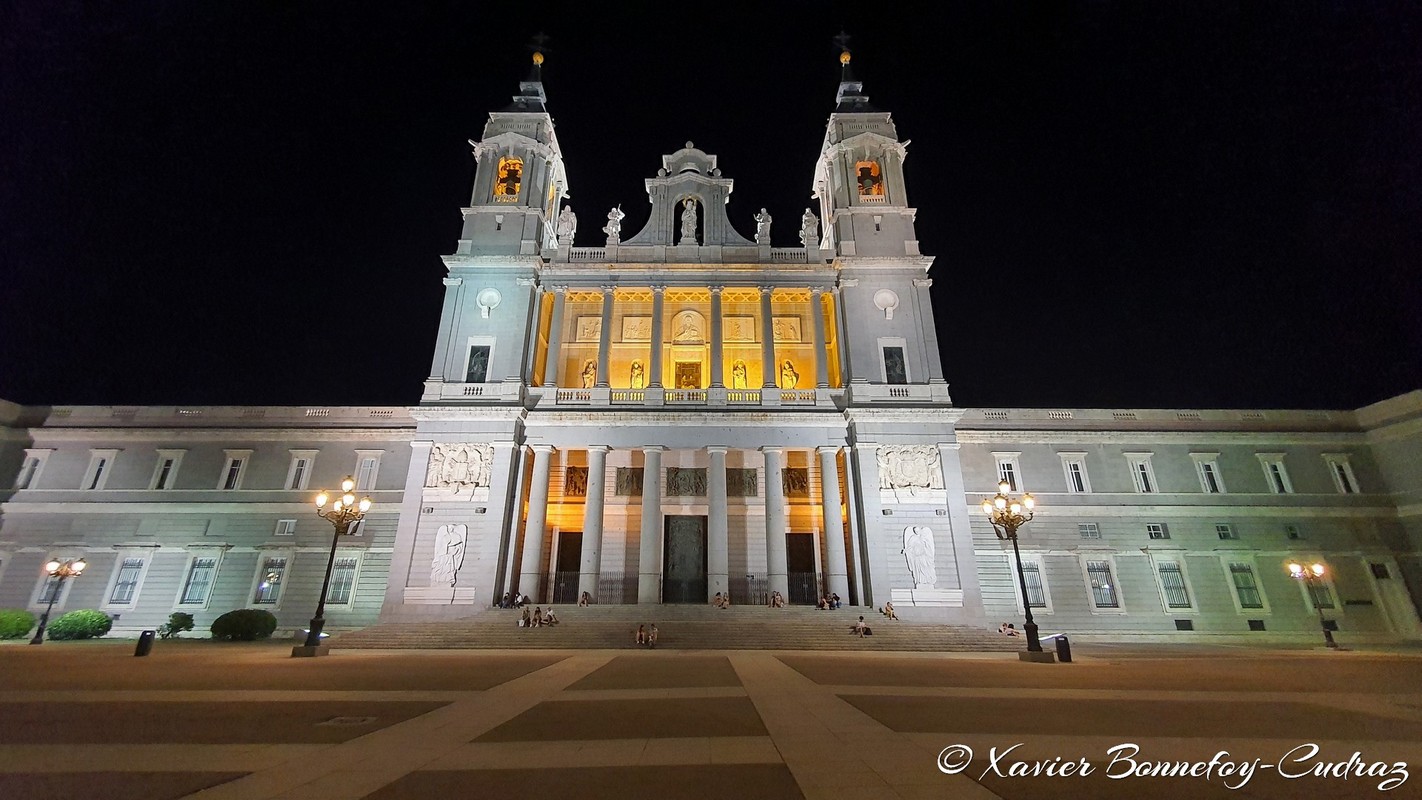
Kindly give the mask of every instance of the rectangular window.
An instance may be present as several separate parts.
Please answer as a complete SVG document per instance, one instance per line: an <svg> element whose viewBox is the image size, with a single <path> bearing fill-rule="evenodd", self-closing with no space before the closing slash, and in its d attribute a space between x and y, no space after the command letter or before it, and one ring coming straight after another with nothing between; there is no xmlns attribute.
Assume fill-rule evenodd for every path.
<svg viewBox="0 0 1422 800"><path fill-rule="evenodd" d="M1091 489L1086 469L1085 454L1061 454L1068 493L1089 493Z"/></svg>
<svg viewBox="0 0 1422 800"><path fill-rule="evenodd" d="M110 604L125 605L133 602L134 594L143 571L144 559L140 557L122 559L109 601Z"/></svg>
<svg viewBox="0 0 1422 800"><path fill-rule="evenodd" d="M1215 529L1219 540L1238 540L1238 535L1230 524L1216 524Z"/></svg>
<svg viewBox="0 0 1422 800"><path fill-rule="evenodd" d="M380 453L373 453L366 451L358 451L358 460L356 472L356 492L367 492L375 490L380 462Z"/></svg>
<svg viewBox="0 0 1422 800"><path fill-rule="evenodd" d="M1148 538L1152 540L1165 540L1170 538L1169 532L1165 523L1151 523L1146 525Z"/></svg>
<svg viewBox="0 0 1422 800"><path fill-rule="evenodd" d="M293 490L303 490L307 488L311 464L311 458L303 456L295 456L292 461L288 477L287 488Z"/></svg>
<svg viewBox="0 0 1422 800"><path fill-rule="evenodd" d="M91 459L80 488L87 490L100 490L104 489L118 450L91 450Z"/></svg>
<svg viewBox="0 0 1422 800"><path fill-rule="evenodd" d="M1322 581L1312 581L1307 584L1307 590L1314 608L1317 609L1331 609L1335 608L1335 604L1332 589L1328 584Z"/></svg>
<svg viewBox="0 0 1422 800"><path fill-rule="evenodd" d="M1284 453L1262 453L1256 455L1260 460L1269 486L1272 492L1278 494L1294 493L1284 462Z"/></svg>
<svg viewBox="0 0 1422 800"><path fill-rule="evenodd" d="M20 490L33 488L44 460L40 455L27 455L23 463L15 484L15 488Z"/></svg>
<svg viewBox="0 0 1422 800"><path fill-rule="evenodd" d="M1006 481L1011 492L1021 491L1021 472L1019 462L1020 453L993 452L996 463L999 482Z"/></svg>
<svg viewBox="0 0 1422 800"><path fill-rule="evenodd" d="M1350 464L1349 456L1341 454L1324 454L1324 458L1327 464L1336 489L1340 494L1354 494L1359 492L1358 485Z"/></svg>
<svg viewBox="0 0 1422 800"><path fill-rule="evenodd" d="M1078 523L1078 530L1080 538L1098 540L1102 537L1097 523Z"/></svg>
<svg viewBox="0 0 1422 800"><path fill-rule="evenodd" d="M176 462L175 458L162 458L159 463L153 485L153 489L166 489L170 487Z"/></svg>
<svg viewBox="0 0 1422 800"><path fill-rule="evenodd" d="M188 571L180 600L180 604L201 604L206 603L215 575L217 564L217 557L199 557L193 559Z"/></svg>
<svg viewBox="0 0 1422 800"><path fill-rule="evenodd" d="M1163 561L1158 563L1158 572L1165 598L1167 608L1190 608L1191 604L1182 569L1178 562L1170 561Z"/></svg>
<svg viewBox="0 0 1422 800"><path fill-rule="evenodd" d="M886 383L891 384L905 384L909 381L903 346L883 347L883 354Z"/></svg>
<svg viewBox="0 0 1422 800"><path fill-rule="evenodd" d="M1247 563L1236 562L1229 565L1230 574L1238 602L1241 608L1248 609L1263 609L1262 598L1252 566Z"/></svg>
<svg viewBox="0 0 1422 800"><path fill-rule="evenodd" d="M287 559L283 557L268 557L263 561L253 602L259 605L273 605L278 602L287 565Z"/></svg>
<svg viewBox="0 0 1422 800"><path fill-rule="evenodd" d="M1203 492L1210 494L1225 493L1224 485L1221 478L1217 461L1215 459L1216 454L1192 454Z"/></svg>
<svg viewBox="0 0 1422 800"><path fill-rule="evenodd" d="M330 587L327 597L327 602L333 604L347 604L351 601L355 585L358 562L358 558L354 556L338 556L334 563Z"/></svg>
<svg viewBox="0 0 1422 800"><path fill-rule="evenodd" d="M469 356L466 374L466 383L487 383L488 375L489 361L491 354L492 346L487 344L470 345Z"/></svg>
<svg viewBox="0 0 1422 800"><path fill-rule="evenodd" d="M226 460L223 471L219 479L218 488L224 490L236 490L241 488L246 466L252 452L251 450L225 450Z"/></svg>
<svg viewBox="0 0 1422 800"><path fill-rule="evenodd" d="M57 576L50 576L46 575L37 602L40 605L47 605L56 594L61 585L60 580Z"/></svg>
<svg viewBox="0 0 1422 800"><path fill-rule="evenodd" d="M1130 465L1133 482L1136 492L1141 493L1156 493L1157 487L1151 461L1152 453L1126 453L1126 457Z"/></svg>
<svg viewBox="0 0 1422 800"><path fill-rule="evenodd" d="M1040 566L1037 562L1023 561L1022 566L1027 589L1028 601L1029 606L1033 608L1043 608L1047 607L1045 594L1040 571Z"/></svg>
<svg viewBox="0 0 1422 800"><path fill-rule="evenodd" d="M1112 575L1110 563L1104 560L1087 562L1087 573L1092 593L1094 607L1099 608L1119 608L1119 602Z"/></svg>
<svg viewBox="0 0 1422 800"><path fill-rule="evenodd" d="M297 521L294 519L282 519L277 521L273 536L292 536L295 534Z"/></svg>

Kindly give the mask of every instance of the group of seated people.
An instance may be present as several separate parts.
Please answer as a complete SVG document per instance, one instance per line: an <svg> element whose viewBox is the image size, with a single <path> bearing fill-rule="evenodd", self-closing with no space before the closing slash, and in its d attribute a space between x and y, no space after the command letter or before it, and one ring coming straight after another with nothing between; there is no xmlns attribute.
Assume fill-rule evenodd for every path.
<svg viewBox="0 0 1422 800"><path fill-rule="evenodd" d="M522 616L519 622L519 626L527 628L558 625L559 621L552 606L545 612L539 607L535 607L531 613L527 604L524 604Z"/></svg>
<svg viewBox="0 0 1422 800"><path fill-rule="evenodd" d="M880 613L884 615L887 619L895 620L899 619L896 614L892 602L886 602L884 606L880 609Z"/></svg>
<svg viewBox="0 0 1422 800"><path fill-rule="evenodd" d="M635 644L639 645L643 645L654 648L658 637L658 627L653 623L648 630L646 626L639 624L636 634Z"/></svg>
<svg viewBox="0 0 1422 800"><path fill-rule="evenodd" d="M502 609L523 608L531 603L530 598L526 595L521 596L515 595L511 597L510 593L505 592L497 607Z"/></svg>
<svg viewBox="0 0 1422 800"><path fill-rule="evenodd" d="M1001 634L1009 636L1019 636L1020 634L1013 624L1008 622L1003 622L997 631Z"/></svg>
<svg viewBox="0 0 1422 800"><path fill-rule="evenodd" d="M843 605L840 596L836 593L822 596L817 605L817 609L824 610L838 609Z"/></svg>
<svg viewBox="0 0 1422 800"><path fill-rule="evenodd" d="M731 600L728 592L724 594L717 592L711 602L714 607L721 608L729 608L731 605Z"/></svg>
<svg viewBox="0 0 1422 800"><path fill-rule="evenodd" d="M785 601L783 595L778 591L774 591L769 595L767 602L767 606L774 608L781 608L785 607Z"/></svg>

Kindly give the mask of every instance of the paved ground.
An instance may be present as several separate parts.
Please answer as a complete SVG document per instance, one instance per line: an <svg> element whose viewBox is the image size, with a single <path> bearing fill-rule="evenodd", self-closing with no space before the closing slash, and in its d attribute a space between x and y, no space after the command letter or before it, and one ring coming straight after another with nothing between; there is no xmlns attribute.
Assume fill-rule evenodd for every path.
<svg viewBox="0 0 1422 800"><path fill-rule="evenodd" d="M483 796L585 798L1138 798L1374 797L1389 774L1422 766L1422 653L1289 651L1202 647L1078 646L1076 664L1025 664L1008 655L639 651L493 652L340 651L326 659L290 659L285 644L232 645L161 641L150 658L133 659L130 642L0 646L0 798L167 798L344 800ZM1241 777L1119 776L1130 766L1207 764L1217 758L1255 767L1241 789ZM1386 793L1381 797L1422 797L1421 773ZM1337 776L1282 777L1338 762ZM1084 758L1091 774L1054 774Z"/></svg>

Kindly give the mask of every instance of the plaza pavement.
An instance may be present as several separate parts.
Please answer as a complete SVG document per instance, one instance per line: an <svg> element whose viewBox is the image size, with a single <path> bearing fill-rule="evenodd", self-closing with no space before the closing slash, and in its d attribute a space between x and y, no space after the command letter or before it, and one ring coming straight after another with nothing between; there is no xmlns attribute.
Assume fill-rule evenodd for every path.
<svg viewBox="0 0 1422 800"><path fill-rule="evenodd" d="M1136 798L1422 797L1422 773L1381 795L1378 776L1282 778L1275 763L1291 749L1311 742L1322 747L1318 761L1406 762L1409 772L1422 768L1422 654L1414 649L1338 652L1202 647L1079 645L1075 664L1021 664L1013 654L801 653L758 651L338 651L323 659L290 659L287 643L159 642L148 658L133 658L131 641L0 645L0 798L204 798L208 800L515 797L604 798ZM1220 751L1265 763L1242 789L1227 788L1220 778L1108 777L1109 747L1135 743L1139 760L1208 760ZM1023 743L1000 763L1087 759L1096 769L1087 777L1005 777L989 773L989 748L1003 749ZM972 762L956 775L939 770L939 755L955 744L973 749ZM965 751L954 748L943 756L952 770Z"/></svg>

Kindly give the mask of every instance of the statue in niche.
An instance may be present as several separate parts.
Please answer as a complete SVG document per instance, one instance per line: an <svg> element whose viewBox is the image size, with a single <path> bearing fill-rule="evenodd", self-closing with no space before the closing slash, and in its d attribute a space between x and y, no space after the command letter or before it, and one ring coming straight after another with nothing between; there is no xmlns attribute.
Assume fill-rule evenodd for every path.
<svg viewBox="0 0 1422 800"><path fill-rule="evenodd" d="M819 239L819 219L808 207L802 217L802 227L800 233L800 239L804 247L818 247Z"/></svg>
<svg viewBox="0 0 1422 800"><path fill-rule="evenodd" d="M687 198L683 204L683 211L681 215L681 234L678 245L698 244L696 232L697 224L697 203L695 198Z"/></svg>
<svg viewBox="0 0 1422 800"><path fill-rule="evenodd" d="M641 389L645 388L645 377L643 363L639 360L635 360L631 363L630 370L630 387L633 389Z"/></svg>
<svg viewBox="0 0 1422 800"><path fill-rule="evenodd" d="M577 224L577 218L570 206L565 205L558 217L556 228L559 246L572 246Z"/></svg>
<svg viewBox="0 0 1422 800"><path fill-rule="evenodd" d="M880 472L880 488L892 490L907 489L911 493L921 489L943 489L943 482L940 458L936 447L929 445L883 445L878 448L876 456Z"/></svg>
<svg viewBox="0 0 1422 800"><path fill-rule="evenodd" d="M936 589L935 548L932 529L926 526L907 526L903 533L903 546L901 552L905 555L908 567L913 579L915 589Z"/></svg>
<svg viewBox="0 0 1422 800"><path fill-rule="evenodd" d="M755 240L758 245L770 245L770 229L772 220L771 216L764 207L754 217L756 224L756 231Z"/></svg>
<svg viewBox="0 0 1422 800"><path fill-rule="evenodd" d="M425 484L427 488L447 489L457 493L466 488L489 486L489 467L492 457L492 447L488 444L462 444L436 444L432 449Z"/></svg>
<svg viewBox="0 0 1422 800"><path fill-rule="evenodd" d="M620 242L621 220L625 217L625 213L622 212L619 205L610 210L608 214L608 221L603 230L607 237L609 244L616 244Z"/></svg>
<svg viewBox="0 0 1422 800"><path fill-rule="evenodd" d="M587 360L581 374L582 388L589 389L594 387L597 379L597 366L595 361Z"/></svg>
<svg viewBox="0 0 1422 800"><path fill-rule="evenodd" d="M787 359L783 364L780 371L780 389L796 389L800 377L791 360Z"/></svg>
<svg viewBox="0 0 1422 800"><path fill-rule="evenodd" d="M431 586L456 586L459 570L461 569L467 541L467 526L463 524L448 524L439 527L436 533L434 551L431 561Z"/></svg>
<svg viewBox="0 0 1422 800"><path fill-rule="evenodd" d="M748 384L747 369L747 364L742 360L738 359L733 363L732 370L732 388L737 389L746 389Z"/></svg>

